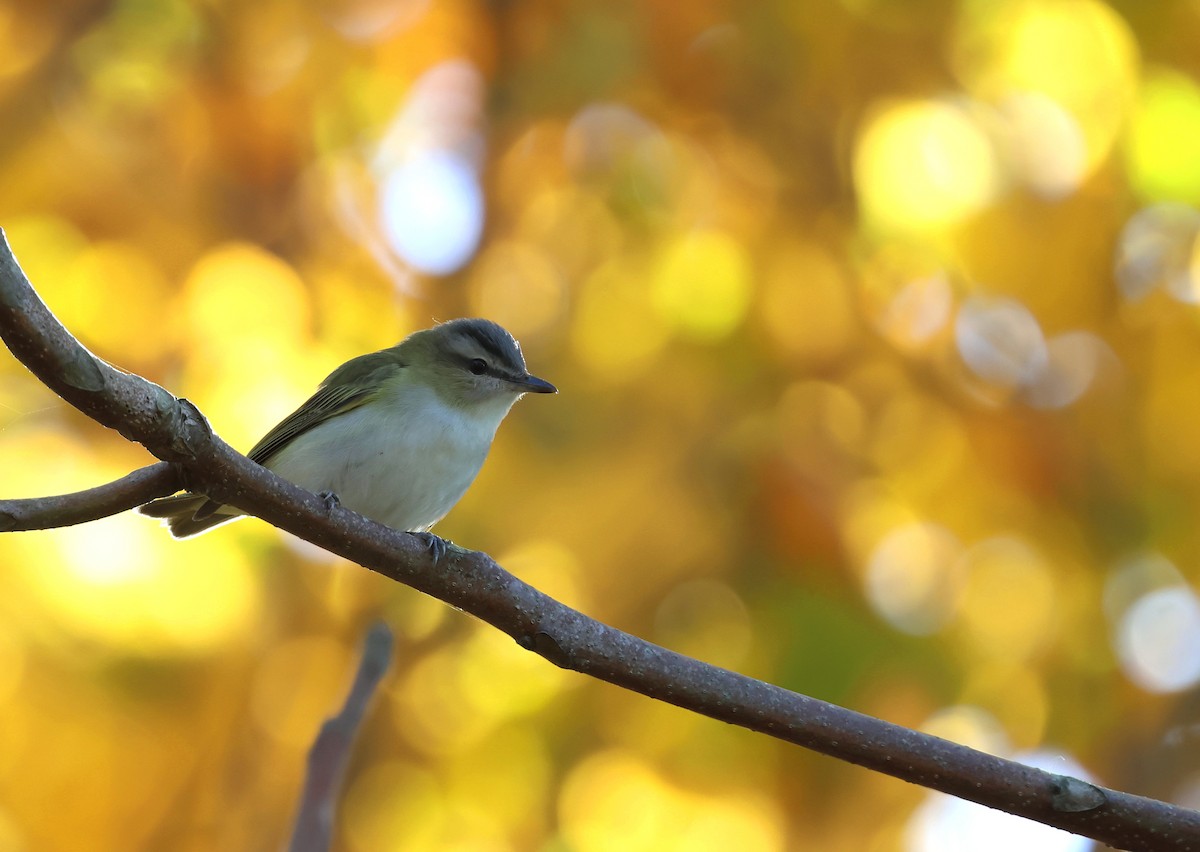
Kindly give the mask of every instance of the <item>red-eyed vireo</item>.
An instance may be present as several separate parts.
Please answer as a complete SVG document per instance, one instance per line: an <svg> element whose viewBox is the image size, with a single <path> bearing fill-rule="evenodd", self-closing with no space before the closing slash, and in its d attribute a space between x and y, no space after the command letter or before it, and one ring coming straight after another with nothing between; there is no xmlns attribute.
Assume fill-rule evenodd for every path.
<svg viewBox="0 0 1200 852"><path fill-rule="evenodd" d="M515 402L525 393L557 393L555 386L528 373L518 342L503 327L485 319L456 319L412 334L395 347L354 358L333 372L312 397L273 429L249 451L248 457L296 484L397 530L424 533L448 513L475 479L487 455L498 427ZM204 495L189 493L155 500L140 507L142 514L164 519L175 538L190 537L243 515L238 509L214 502Z"/></svg>

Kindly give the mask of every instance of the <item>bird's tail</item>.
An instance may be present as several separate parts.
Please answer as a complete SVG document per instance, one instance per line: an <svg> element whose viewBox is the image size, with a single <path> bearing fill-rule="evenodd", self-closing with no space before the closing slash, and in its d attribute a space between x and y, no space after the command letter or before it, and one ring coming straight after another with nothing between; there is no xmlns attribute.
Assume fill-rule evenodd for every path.
<svg viewBox="0 0 1200 852"><path fill-rule="evenodd" d="M223 506L212 501L205 495L188 493L179 495L157 499L139 507L137 511L146 516L163 519L173 537L180 539L197 535L214 527L242 516L242 512L229 506Z"/></svg>

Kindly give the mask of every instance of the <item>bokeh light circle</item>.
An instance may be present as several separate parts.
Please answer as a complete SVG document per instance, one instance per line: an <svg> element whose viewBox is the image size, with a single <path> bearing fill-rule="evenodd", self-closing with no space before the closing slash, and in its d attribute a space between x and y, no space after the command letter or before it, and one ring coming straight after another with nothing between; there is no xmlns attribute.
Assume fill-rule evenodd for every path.
<svg viewBox="0 0 1200 852"><path fill-rule="evenodd" d="M386 239L397 254L418 271L433 275L447 275L461 268L475 253L483 232L484 202L474 163L468 158L446 150L434 150L416 156L395 168L382 179L380 200L382 225Z"/></svg>
<svg viewBox="0 0 1200 852"><path fill-rule="evenodd" d="M911 101L883 105L865 121L856 143L853 164L854 182L864 216L870 222L887 230L935 230L952 225L975 213L993 199L1000 185L995 152L987 135L965 108L938 101Z"/></svg>

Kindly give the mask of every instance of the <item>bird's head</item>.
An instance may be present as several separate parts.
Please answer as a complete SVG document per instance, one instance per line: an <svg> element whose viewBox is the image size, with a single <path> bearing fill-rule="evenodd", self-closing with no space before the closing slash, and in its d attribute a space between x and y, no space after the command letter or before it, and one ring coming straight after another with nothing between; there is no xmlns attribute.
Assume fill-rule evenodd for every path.
<svg viewBox="0 0 1200 852"><path fill-rule="evenodd" d="M557 393L555 386L529 373L519 345L512 335L499 325L487 319L469 318L452 320L412 334L399 345L401 357L408 368L418 370L443 400L450 405L466 409L483 409L502 408L504 413L524 393Z"/></svg>

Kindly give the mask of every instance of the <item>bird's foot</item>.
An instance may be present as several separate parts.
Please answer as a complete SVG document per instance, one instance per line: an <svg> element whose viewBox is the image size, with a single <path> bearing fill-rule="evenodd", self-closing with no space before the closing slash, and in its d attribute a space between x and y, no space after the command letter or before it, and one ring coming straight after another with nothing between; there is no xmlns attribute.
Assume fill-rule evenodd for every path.
<svg viewBox="0 0 1200 852"><path fill-rule="evenodd" d="M428 531L416 532L409 533L420 539L431 553L433 558L434 563L436 566L447 553L449 547L452 543Z"/></svg>
<svg viewBox="0 0 1200 852"><path fill-rule="evenodd" d="M318 496L323 500L327 512L331 512L335 508L341 505L340 500L334 492L326 490L318 492L317 496Z"/></svg>

